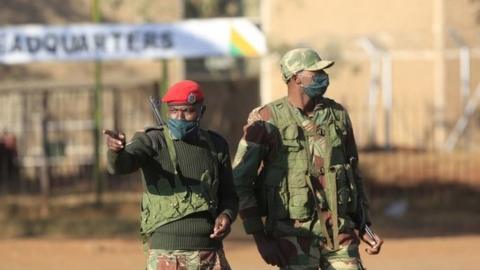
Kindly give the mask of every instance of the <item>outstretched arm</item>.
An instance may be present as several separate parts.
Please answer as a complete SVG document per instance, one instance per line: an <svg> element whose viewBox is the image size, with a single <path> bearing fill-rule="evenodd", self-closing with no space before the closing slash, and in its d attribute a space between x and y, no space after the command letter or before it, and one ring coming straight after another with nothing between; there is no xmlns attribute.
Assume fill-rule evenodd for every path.
<svg viewBox="0 0 480 270"><path fill-rule="evenodd" d="M107 157L108 169L111 174L127 174L136 171L146 160L153 153L151 140L149 138L144 132L140 132L136 133L131 142L126 143L126 138L124 133L122 133L110 130L104 130L103 133L105 137L105 141L108 148Z"/></svg>

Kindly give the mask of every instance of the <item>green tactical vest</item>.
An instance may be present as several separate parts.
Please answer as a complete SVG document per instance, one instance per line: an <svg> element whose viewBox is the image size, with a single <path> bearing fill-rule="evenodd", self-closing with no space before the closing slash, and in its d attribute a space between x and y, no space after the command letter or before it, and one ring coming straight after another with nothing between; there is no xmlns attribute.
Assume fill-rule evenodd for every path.
<svg viewBox="0 0 480 270"><path fill-rule="evenodd" d="M153 232L159 227L170 222L180 219L190 214L205 211L209 211L215 218L218 202L217 193L219 186L218 171L219 163L218 156L208 131L200 130L200 139L207 142L211 155L211 161L215 163L214 172L205 171L201 176L200 184L196 185L184 185L182 179L175 150L171 136L167 128L155 128L145 131L153 143L153 147L158 153L158 145L166 145L168 149L170 159L174 169L174 184L172 185L165 179L161 179L156 181L156 186L144 186L144 190L141 207L141 235L146 242ZM142 169L142 176L145 180L150 177L159 178L159 175L147 175Z"/></svg>
<svg viewBox="0 0 480 270"><path fill-rule="evenodd" d="M352 223L349 214L353 214L356 210L357 196L356 188L350 161L346 156L345 143L347 131L345 110L332 100L324 98L324 105L321 109L326 117L321 119L314 117L317 121L315 134L308 132L301 127L301 121L297 118L286 97L284 97L267 105L271 111L273 124L278 130L278 134L281 138L281 142L274 158L265 164L260 174L261 181L256 183L257 187L257 198L260 208L264 215L268 213L266 225L266 231L274 230L276 221L287 218L303 221L312 220L316 215L316 210L327 211L331 214L333 223L332 229L334 242L338 247L338 231L337 218L340 218L340 227L347 225L345 221ZM314 197L310 181L312 173L312 160L307 138L318 135L324 137L325 151L323 158L324 167L321 171L326 181L325 189L319 191L318 195Z"/></svg>

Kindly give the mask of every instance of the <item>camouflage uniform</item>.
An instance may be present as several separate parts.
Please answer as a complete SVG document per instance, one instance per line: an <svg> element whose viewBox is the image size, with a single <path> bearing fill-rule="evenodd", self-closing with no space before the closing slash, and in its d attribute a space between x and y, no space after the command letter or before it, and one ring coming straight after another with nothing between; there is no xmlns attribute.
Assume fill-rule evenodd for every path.
<svg viewBox="0 0 480 270"><path fill-rule="evenodd" d="M231 269L225 256L223 249L217 250L188 251L186 250L173 250L151 249L149 252L147 270L177 270L182 269L189 270L229 270Z"/></svg>
<svg viewBox="0 0 480 270"><path fill-rule="evenodd" d="M247 233L251 234L261 231L276 239L283 254L288 260L288 269L362 269L358 250L359 240L355 231L370 223L368 215L368 205L363 186L357 167L358 156L351 123L347 112L341 105L330 99L321 97L315 100L315 107L311 115L306 115L289 103L285 97L255 109L250 114L234 160L234 179L240 201L240 213ZM314 51L307 49L300 49L289 52L282 60L282 70L283 78L286 82L297 72L303 70L319 70L331 66L333 62L321 60ZM265 223L260 217L266 216Z"/></svg>

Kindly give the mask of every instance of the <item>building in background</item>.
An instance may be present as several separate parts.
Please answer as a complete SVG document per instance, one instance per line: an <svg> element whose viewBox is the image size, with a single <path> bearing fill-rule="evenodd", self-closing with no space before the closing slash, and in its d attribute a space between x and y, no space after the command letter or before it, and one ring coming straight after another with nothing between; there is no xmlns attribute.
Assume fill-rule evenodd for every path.
<svg viewBox="0 0 480 270"><path fill-rule="evenodd" d="M342 103L350 112L360 149L392 149L441 150L451 142L455 149L470 151L479 150L480 128L480 116L474 102L480 80L480 0L401 0L322 1L300 0L285 1L277 0L143 0L139 1L105 0L101 2L102 21L110 23L167 23L190 19L225 17L248 17L267 35L269 53L261 58L212 57L199 59L137 60L103 62L103 126L121 129L130 137L138 130L155 123L147 102L147 96L158 94L160 82L172 83L185 78L197 80L202 84L207 95L207 112L203 123L205 127L220 131L228 140L234 152L249 110L286 94L286 87L281 78L278 63L282 53L296 47L311 47L319 51L322 56L337 61L329 71L332 83L326 95ZM16 135L21 178L34 179L25 185L24 191L41 175L40 169L58 179L57 183L69 182L72 178L89 179L93 156L92 129L92 111L93 62L49 62L10 66L0 65L0 128ZM0 25L29 24L71 24L91 21L91 0L66 0L60 5L55 1L4 0L0 12ZM469 102L473 112L465 128L458 124ZM46 154L49 160L46 166L44 160Z"/></svg>
<svg viewBox="0 0 480 270"><path fill-rule="evenodd" d="M331 0L321 1L286 1L264 0L261 9L261 25L269 40L271 54L263 60L261 98L263 104L285 94L285 86L281 79L277 61L282 53L293 47L313 47L325 57L335 60L336 64L329 72L333 76L327 95L341 102L350 110L360 146L381 147L385 146L427 149L439 149L443 148L456 123L462 115L466 104L480 82L480 26L477 19L480 2L467 0L432 0L428 1L400 0L387 1L377 0L344 2ZM479 135L464 133L458 135L464 148L471 148L474 140L479 140ZM479 129L479 113L471 119L468 130Z"/></svg>
<svg viewBox="0 0 480 270"><path fill-rule="evenodd" d="M213 116L217 112L242 110L226 118L217 116L207 121L212 128L231 132L231 142L237 142L236 129L242 122L248 108L268 102L285 94L285 87L280 77L278 61L283 52L295 47L306 46L316 49L325 57L335 60L336 64L331 70L332 84L327 94L345 104L351 112L360 147L388 147L442 149L453 133L457 138L455 146L469 148L472 141L478 140L478 132L471 132L478 128L478 113L469 118L467 129L453 131L480 79L480 25L478 19L480 11L480 0L454 0L400 1L363 0L350 3L335 0L317 1L299 0L291 1L269 0L191 0L138 1L110 0L101 2L102 17L104 22L135 23L166 23L189 19L224 17L247 17L256 23L267 35L270 53L261 59L248 59L225 57L186 60L176 59L168 60L168 83L187 78L200 80L216 95L224 96L225 100L240 100L245 104L241 108L222 106L223 100L210 106L209 114ZM0 15L2 24L25 24L29 23L62 24L90 21L90 0L66 1L60 6L51 1L28 5L21 1L6 0ZM92 65L88 63L35 63L27 65L0 66L2 84L30 81L52 81L58 83L93 83ZM104 62L104 83L122 84L124 80L141 82L157 80L164 75L158 60ZM146 119L136 124L147 125L152 119ZM140 127L128 127L132 132Z"/></svg>

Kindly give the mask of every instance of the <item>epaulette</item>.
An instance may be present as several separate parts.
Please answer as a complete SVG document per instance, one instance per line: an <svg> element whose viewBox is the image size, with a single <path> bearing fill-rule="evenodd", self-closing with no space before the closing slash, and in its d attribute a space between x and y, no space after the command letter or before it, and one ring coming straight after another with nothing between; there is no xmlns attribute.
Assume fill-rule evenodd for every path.
<svg viewBox="0 0 480 270"><path fill-rule="evenodd" d="M219 133L216 132L212 130L208 129L209 130L205 130L209 133L212 138L216 138L216 141L219 141L226 142L225 138Z"/></svg>
<svg viewBox="0 0 480 270"><path fill-rule="evenodd" d="M345 110L344 106L332 99L324 97L323 100L325 101L326 105L331 107L332 108L336 110L342 111L346 111Z"/></svg>
<svg viewBox="0 0 480 270"><path fill-rule="evenodd" d="M162 126L148 126L150 127L145 127L143 132L149 137L152 143L153 150L154 149L157 153L159 150L159 140L158 135L160 135L160 137L163 137L162 133L154 133L151 131L163 131L164 127ZM164 146L163 140L160 140L160 144L163 148Z"/></svg>
<svg viewBox="0 0 480 270"><path fill-rule="evenodd" d="M221 135L217 132L214 131L210 129L203 129L202 127L202 130L209 132L211 136L212 135L217 137L221 137Z"/></svg>
<svg viewBox="0 0 480 270"><path fill-rule="evenodd" d="M146 132L157 130L161 131L161 129L162 131L164 127L162 126L148 126L150 127L146 127L141 131L146 133L148 133Z"/></svg>

